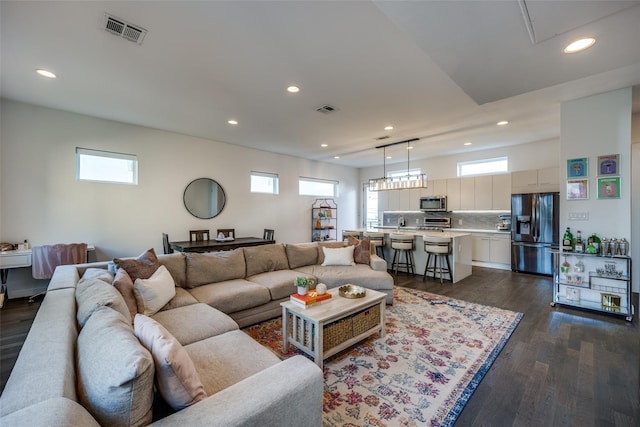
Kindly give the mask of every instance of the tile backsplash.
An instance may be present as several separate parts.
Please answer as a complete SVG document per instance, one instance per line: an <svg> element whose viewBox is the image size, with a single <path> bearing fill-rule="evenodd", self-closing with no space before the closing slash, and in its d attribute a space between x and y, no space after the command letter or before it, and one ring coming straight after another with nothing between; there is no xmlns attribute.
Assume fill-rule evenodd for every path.
<svg viewBox="0 0 640 427"><path fill-rule="evenodd" d="M496 230L496 225L500 222L499 215L511 213L507 211L477 212L469 212L459 211L453 212L431 213L416 211L408 211L404 212L395 211L383 213L383 223L379 225L390 226L397 226L399 217L404 217L406 227L422 226L424 218L438 218L447 217L451 218L451 228L473 229L486 230Z"/></svg>

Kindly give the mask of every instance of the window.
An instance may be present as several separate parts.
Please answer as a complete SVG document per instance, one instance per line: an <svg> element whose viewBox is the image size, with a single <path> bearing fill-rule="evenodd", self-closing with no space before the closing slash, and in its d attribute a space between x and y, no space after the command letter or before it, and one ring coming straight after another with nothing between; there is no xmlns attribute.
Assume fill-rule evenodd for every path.
<svg viewBox="0 0 640 427"><path fill-rule="evenodd" d="M364 188L365 197L363 197L364 202L365 222L365 227L373 227L379 225L378 204L378 191L369 191L369 185L365 183Z"/></svg>
<svg viewBox="0 0 640 427"><path fill-rule="evenodd" d="M251 176L250 191L253 193L279 194L279 178L277 174L268 173L253 171L251 171Z"/></svg>
<svg viewBox="0 0 640 427"><path fill-rule="evenodd" d="M138 179L138 164L136 155L134 155L87 149L76 147L76 179L80 181L106 182L111 183L130 184L137 185Z"/></svg>
<svg viewBox="0 0 640 427"><path fill-rule="evenodd" d="M459 177L477 175L489 174L504 173L508 172L508 157L502 157L500 158L488 159L465 162L459 162L457 168Z"/></svg>
<svg viewBox="0 0 640 427"><path fill-rule="evenodd" d="M412 176L413 175L420 175L421 173L421 169L419 168L412 168L414 169L409 169L408 171L405 169L401 170L389 171L387 173L387 177L390 178L405 177L408 175Z"/></svg>
<svg viewBox="0 0 640 427"><path fill-rule="evenodd" d="M337 197L338 193L338 181L309 178L301 177L299 179L299 194L302 195L318 196L333 197Z"/></svg>

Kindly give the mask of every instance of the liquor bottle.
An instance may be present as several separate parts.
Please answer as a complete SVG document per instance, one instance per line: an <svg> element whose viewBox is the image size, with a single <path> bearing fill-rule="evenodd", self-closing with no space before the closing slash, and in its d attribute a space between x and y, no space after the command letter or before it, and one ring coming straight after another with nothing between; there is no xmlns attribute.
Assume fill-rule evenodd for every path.
<svg viewBox="0 0 640 427"><path fill-rule="evenodd" d="M566 252L572 252L573 250L573 236L570 230L570 227L567 227L565 232L563 236L562 250Z"/></svg>
<svg viewBox="0 0 640 427"><path fill-rule="evenodd" d="M581 232L579 229L577 232L574 248L574 252L579 253L583 253L584 251L584 243L582 239Z"/></svg>

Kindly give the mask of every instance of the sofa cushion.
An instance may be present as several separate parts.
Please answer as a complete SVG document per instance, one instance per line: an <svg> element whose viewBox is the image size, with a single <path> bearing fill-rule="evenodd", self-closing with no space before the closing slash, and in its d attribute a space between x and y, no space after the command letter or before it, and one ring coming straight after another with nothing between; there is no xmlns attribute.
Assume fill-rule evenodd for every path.
<svg viewBox="0 0 640 427"><path fill-rule="evenodd" d="M296 292L296 289L294 285L294 281L296 277L300 276L299 272L288 270L282 270L264 273L248 277L247 280L257 283L269 289L272 301L287 297ZM311 277L315 282L315 277Z"/></svg>
<svg viewBox="0 0 640 427"><path fill-rule="evenodd" d="M286 252L283 244L271 244L259 246L243 248L246 265L246 277L266 272L281 270L285 270L289 268Z"/></svg>
<svg viewBox="0 0 640 427"><path fill-rule="evenodd" d="M83 328L88 320L93 314L97 310L104 306L110 307L123 314L129 323L133 322L130 313L130 312L121 294L111 285L99 279L93 278L86 279L82 278L78 283L76 290L77 311L76 315L79 326Z"/></svg>
<svg viewBox="0 0 640 427"><path fill-rule="evenodd" d="M187 268L186 281L187 288L194 288L202 285L220 282L235 279L240 279L245 277L246 267L244 255L242 249L237 249L232 251L218 252L199 254L201 253L189 253L185 254Z"/></svg>
<svg viewBox="0 0 640 427"><path fill-rule="evenodd" d="M114 263L117 268L124 268L134 282L137 278L147 279L156 271L159 266L159 262L157 257L153 248L151 248L143 253L135 259L126 259L114 258Z"/></svg>
<svg viewBox="0 0 640 427"><path fill-rule="evenodd" d="M248 281L244 279L234 279L200 286L190 290L192 294L199 302L207 304L227 314L265 304L271 300L270 293L267 288L256 283Z"/></svg>
<svg viewBox="0 0 640 427"><path fill-rule="evenodd" d="M272 352L265 347L259 344L243 331L233 331L191 344L184 347L191 358L201 379L207 394L212 395L261 371L280 362L279 358ZM238 358L238 354L242 354L242 358Z"/></svg>
<svg viewBox="0 0 640 427"><path fill-rule="evenodd" d="M149 279L136 279L134 283L134 292L138 308L138 312L150 316L157 312L175 296L175 284L171 275L164 266L160 266Z"/></svg>
<svg viewBox="0 0 640 427"><path fill-rule="evenodd" d="M91 316L80 333L77 342L78 393L80 402L96 419L102 426L140 426L149 424L152 419L152 411L154 380L154 363L151 355L140 343L134 334L132 325L122 314L108 307L102 307Z"/></svg>
<svg viewBox="0 0 640 427"><path fill-rule="evenodd" d="M99 268L87 268L81 278L93 278L101 280L111 285L114 279L114 274L105 269Z"/></svg>
<svg viewBox="0 0 640 427"><path fill-rule="evenodd" d="M170 310L181 307L196 304L199 302L191 294L187 289L175 286L175 295L166 305L162 307L160 311Z"/></svg>
<svg viewBox="0 0 640 427"><path fill-rule="evenodd" d="M323 248L341 248L345 246L345 242L320 242L322 243L318 243L317 247L318 255L317 264L322 264L324 261L324 253Z"/></svg>
<svg viewBox="0 0 640 427"><path fill-rule="evenodd" d="M134 330L136 336L151 353L155 363L156 379L159 390L165 401L175 410L180 410L206 398L206 393L192 360L179 342L164 327L154 320L142 314L137 314L134 320Z"/></svg>
<svg viewBox="0 0 640 427"><path fill-rule="evenodd" d="M318 260L318 250L317 245L302 245L286 244L286 252L290 269L294 269L303 266L316 264Z"/></svg>
<svg viewBox="0 0 640 427"><path fill-rule="evenodd" d="M204 339L230 331L238 329L237 323L227 315L206 304L198 303L193 305L181 307L156 313L152 318L162 325L183 345L186 345Z"/></svg>
<svg viewBox="0 0 640 427"><path fill-rule="evenodd" d="M137 306L137 302L135 297L134 288L134 284L132 280L128 274L123 268L119 268L116 273L113 281L113 285L121 294L130 313L132 321L138 311Z"/></svg>
<svg viewBox="0 0 640 427"><path fill-rule="evenodd" d="M349 236L348 241L349 245L354 245L354 262L360 264L370 264L371 256L371 244L369 236L364 238L365 239L360 240L353 236Z"/></svg>
<svg viewBox="0 0 640 427"><path fill-rule="evenodd" d="M323 247L324 256L324 260L321 266L351 266L355 265L353 256L355 247L350 245L350 246L339 248L331 248Z"/></svg>
<svg viewBox="0 0 640 427"><path fill-rule="evenodd" d="M164 265L171 274L175 282L176 286L181 287L185 287L186 279L186 262L184 254L180 252L176 252L171 254L164 254L158 255L159 264Z"/></svg>

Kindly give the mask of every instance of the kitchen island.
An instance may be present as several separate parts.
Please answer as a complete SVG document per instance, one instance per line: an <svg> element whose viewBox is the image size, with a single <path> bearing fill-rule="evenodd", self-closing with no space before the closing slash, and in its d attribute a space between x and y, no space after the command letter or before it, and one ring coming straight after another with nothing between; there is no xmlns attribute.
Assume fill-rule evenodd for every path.
<svg viewBox="0 0 640 427"><path fill-rule="evenodd" d="M388 266L390 270L393 257L393 251L390 246L390 242L389 235L395 233L407 234L415 236L415 248L413 252L416 274L422 275L425 269L427 257L424 247L424 237L428 236L443 237L450 237L452 240L452 252L449 259L452 271L453 284L473 274L472 273L472 241L471 234L466 232L442 231L435 231L406 228L399 228L377 227L377 228L353 230L363 232L367 231L374 232L383 232L385 235L385 246L384 251ZM440 277L437 273L435 277ZM446 274L444 278L449 278Z"/></svg>

